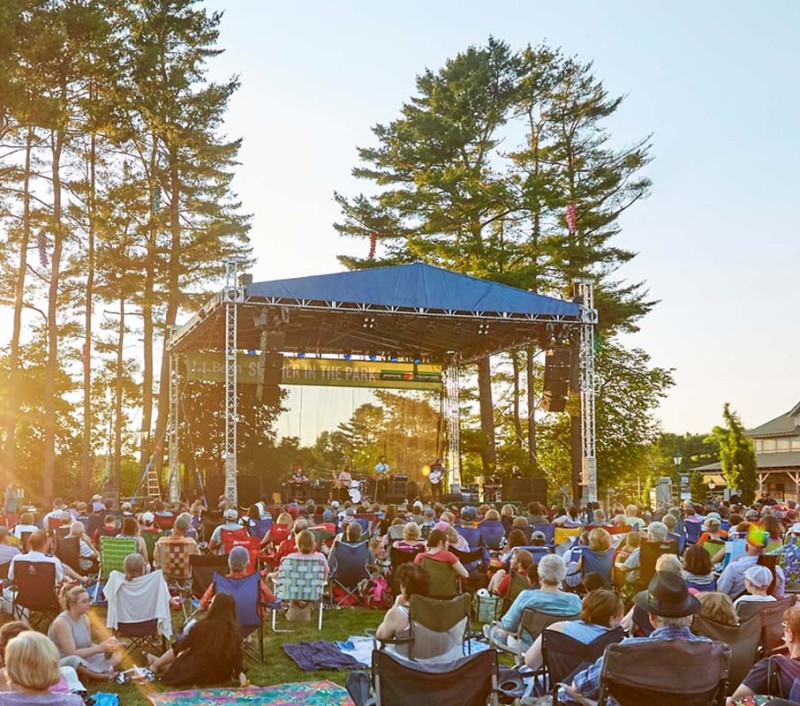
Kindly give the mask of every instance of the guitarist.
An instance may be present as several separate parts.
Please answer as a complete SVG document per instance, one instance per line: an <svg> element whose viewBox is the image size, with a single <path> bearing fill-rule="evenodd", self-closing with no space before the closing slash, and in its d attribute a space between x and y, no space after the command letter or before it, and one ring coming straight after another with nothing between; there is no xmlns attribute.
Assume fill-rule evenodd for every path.
<svg viewBox="0 0 800 706"><path fill-rule="evenodd" d="M440 501L442 493L442 489L444 484L445 473L445 469L441 458L437 458L435 462L431 466L428 481L430 488L432 504Z"/></svg>

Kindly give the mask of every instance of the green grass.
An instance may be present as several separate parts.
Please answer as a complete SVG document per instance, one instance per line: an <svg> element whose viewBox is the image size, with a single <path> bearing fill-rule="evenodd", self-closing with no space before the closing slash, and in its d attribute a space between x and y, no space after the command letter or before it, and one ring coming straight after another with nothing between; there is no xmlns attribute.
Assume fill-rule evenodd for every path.
<svg viewBox="0 0 800 706"><path fill-rule="evenodd" d="M326 679L343 685L348 672L336 670L303 671L286 655L282 648L283 643L317 640L342 640L351 635L363 635L366 628L376 628L380 623L385 611L349 608L340 610L325 610L323 616L323 631L316 630L316 611L312 623L288 623L284 620L280 621L278 627L290 627L296 631L289 633L273 633L267 623L264 632L264 664L258 664L249 659L245 659L245 669L252 685L262 686L284 683L321 680ZM159 682L144 686L108 684L91 685L89 690L118 693L122 706L150 704L147 693L165 690ZM98 611L96 616L104 621L104 611ZM139 659L138 664L144 663Z"/></svg>

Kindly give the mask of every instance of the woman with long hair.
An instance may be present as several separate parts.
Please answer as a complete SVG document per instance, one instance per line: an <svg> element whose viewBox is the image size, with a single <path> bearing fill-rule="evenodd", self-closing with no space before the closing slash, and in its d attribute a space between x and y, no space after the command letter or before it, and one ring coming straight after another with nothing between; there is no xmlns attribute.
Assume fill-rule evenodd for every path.
<svg viewBox="0 0 800 706"><path fill-rule="evenodd" d="M194 685L203 686L226 683L237 676L242 687L248 682L242 670L242 659L241 638L234 597L226 593L217 593L212 600L207 616L193 625L185 636L174 643L172 648L156 659L149 660L151 670L157 674L163 672L163 682L170 686Z"/></svg>

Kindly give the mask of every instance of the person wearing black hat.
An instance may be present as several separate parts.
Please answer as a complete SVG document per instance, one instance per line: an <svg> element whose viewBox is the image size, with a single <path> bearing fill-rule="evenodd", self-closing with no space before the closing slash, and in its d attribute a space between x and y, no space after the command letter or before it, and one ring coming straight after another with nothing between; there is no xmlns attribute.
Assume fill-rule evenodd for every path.
<svg viewBox="0 0 800 706"><path fill-rule="evenodd" d="M651 640L667 640L708 641L708 638L694 635L690 628L693 615L700 612L702 607L699 601L689 593L686 582L679 575L659 570L654 576L647 590L637 593L635 597L635 603L647 612L654 630L649 637L635 637L625 639L622 644L631 644ZM600 678L604 657L600 657L593 665L576 675L571 687L559 689L558 700L562 703L585 703L585 699L598 700L600 693Z"/></svg>

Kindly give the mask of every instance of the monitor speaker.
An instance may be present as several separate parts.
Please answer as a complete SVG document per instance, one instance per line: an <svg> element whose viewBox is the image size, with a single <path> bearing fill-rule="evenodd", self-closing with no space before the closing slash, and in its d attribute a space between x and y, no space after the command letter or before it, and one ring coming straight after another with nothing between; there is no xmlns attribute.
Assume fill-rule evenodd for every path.
<svg viewBox="0 0 800 706"><path fill-rule="evenodd" d="M502 501L517 500L525 503L532 502L539 502L546 506L547 498L547 483L546 479L538 478L503 478Z"/></svg>

